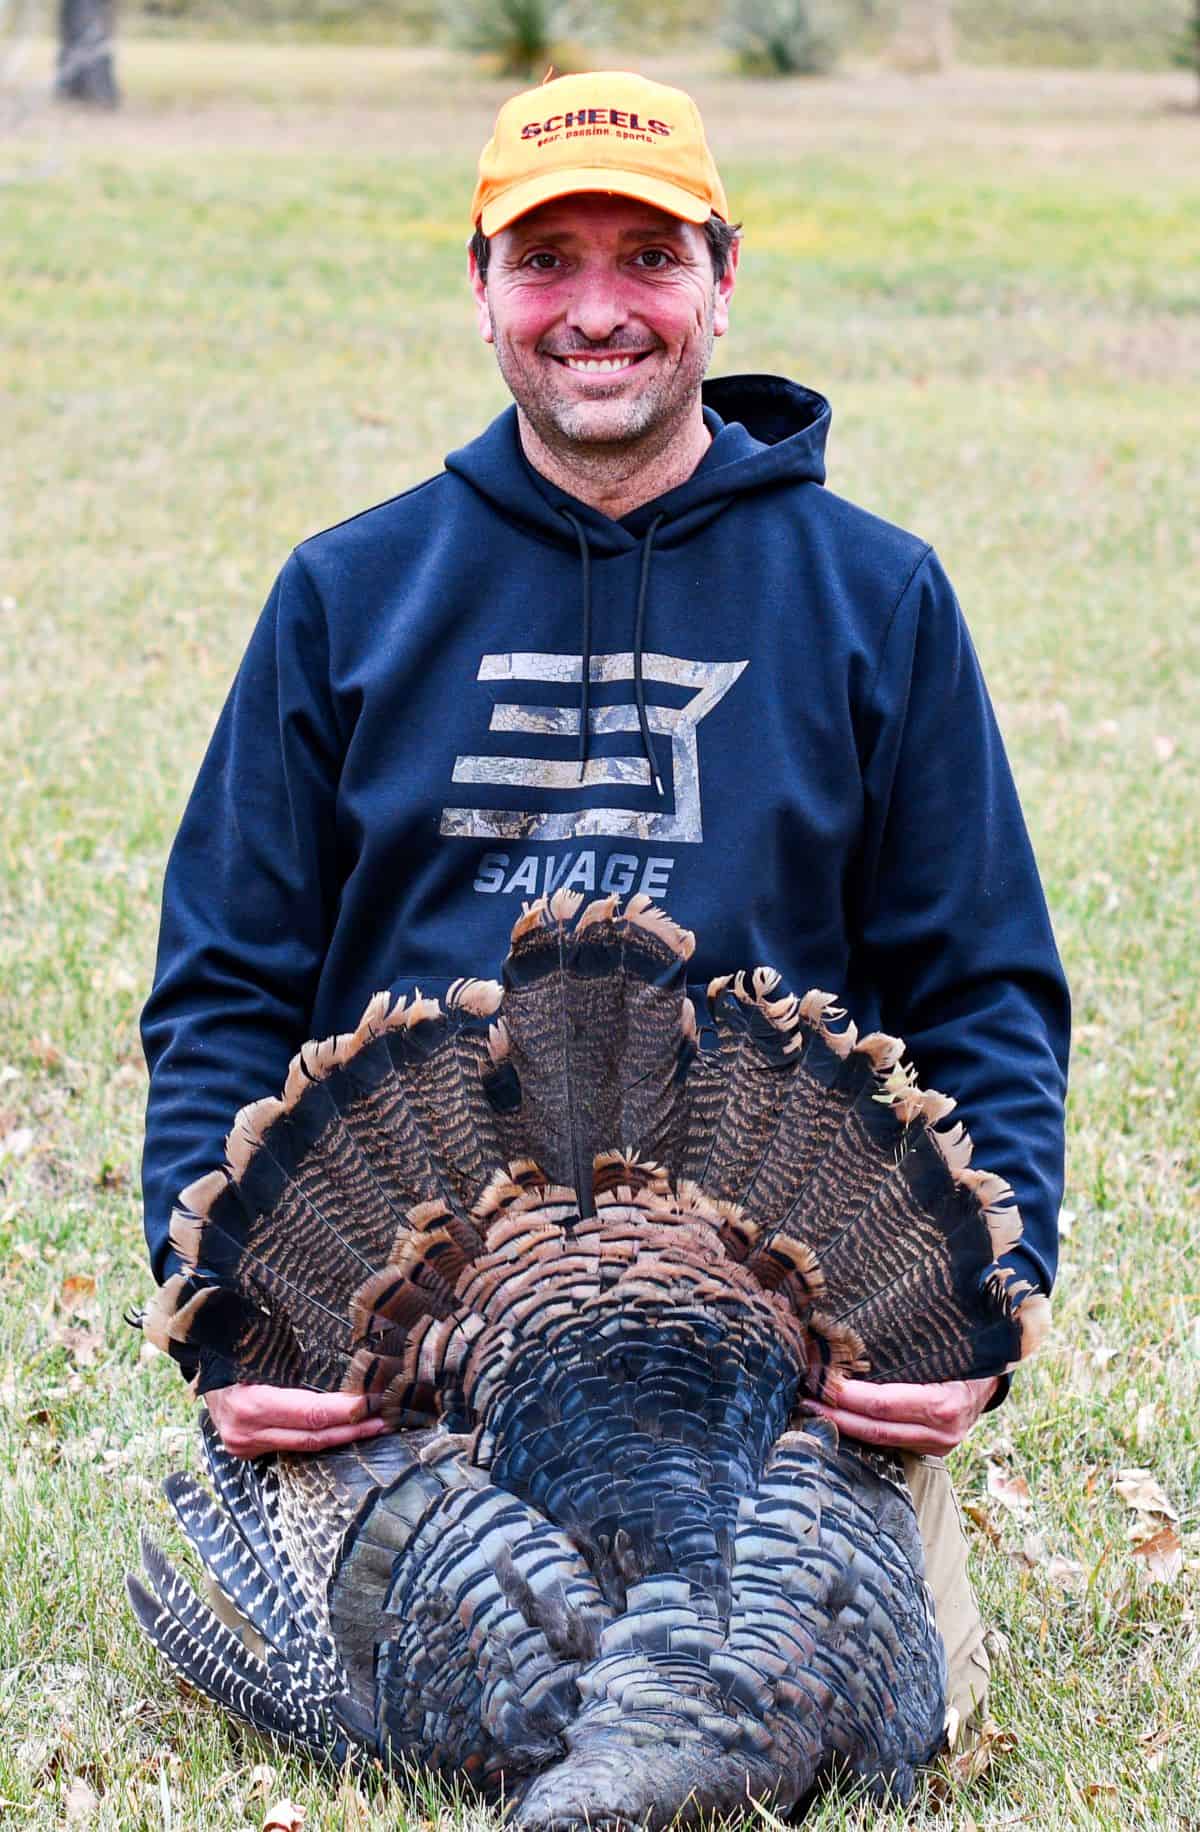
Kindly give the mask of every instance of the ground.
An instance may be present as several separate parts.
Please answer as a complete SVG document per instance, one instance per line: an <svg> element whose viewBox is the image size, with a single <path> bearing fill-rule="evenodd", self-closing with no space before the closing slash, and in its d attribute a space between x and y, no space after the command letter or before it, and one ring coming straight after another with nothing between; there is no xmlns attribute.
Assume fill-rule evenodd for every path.
<svg viewBox="0 0 1200 1832"><path fill-rule="evenodd" d="M135 1020L150 977L164 854L213 720L269 581L296 539L424 476L503 403L490 355L475 341L461 272L472 164L500 95L466 66L412 51L159 44L123 49L127 107L116 117L73 119L39 99L49 49L36 43L0 97L0 261L5 323L0 542L0 1565L0 1809L13 1825L231 1832L290 1795L320 1830L430 1818L438 1803L372 1784L366 1798L258 1744L173 1684L134 1631L121 1590L142 1520L166 1532L159 1478L194 1455L187 1396L162 1359L144 1357L121 1312L148 1292L135 1178L144 1087ZM912 82L862 69L825 83L752 86L711 65L656 67L695 86L747 241L734 325L718 367L784 371L833 397L830 486L934 540L959 590L1000 709L1075 996L1077 1022L1063 1263L1052 1343L955 1458L984 1606L1002 1641L989 1768L930 1780L912 1825L1199 1827L1200 1275L1197 1271L1197 578L1200 574L1200 130L1187 77L981 72ZM903 1824L833 1798L812 1819L819 1830Z"/></svg>

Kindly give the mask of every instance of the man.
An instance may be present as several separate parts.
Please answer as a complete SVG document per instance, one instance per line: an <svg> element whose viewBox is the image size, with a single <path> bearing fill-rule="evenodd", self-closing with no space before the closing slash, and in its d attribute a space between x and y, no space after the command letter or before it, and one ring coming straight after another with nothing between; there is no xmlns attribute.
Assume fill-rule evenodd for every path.
<svg viewBox="0 0 1200 1832"><path fill-rule="evenodd" d="M439 993L455 975L499 960L521 901L562 885L589 893L649 891L699 934L693 992L730 962L772 963L793 988L837 987L860 1025L904 1034L925 1083L954 1090L983 1164L1011 1179L1026 1221L1017 1272L1047 1291L1054 1274L1068 1021L1067 996L1018 803L976 661L950 586L929 546L823 490L827 402L771 376L704 382L714 338L727 332L739 242L695 105L683 93L624 73L561 78L506 104L481 159L469 265L481 336L492 345L516 405L423 485L302 544L285 565L249 647L183 821L167 875L158 974L142 1023L151 1079L144 1174L147 1230L157 1277L170 1268L166 1226L175 1191L213 1163L235 1108L278 1085L299 1042L349 1024L380 986ZM1000 1395L995 1380L926 1388L846 1381L825 1411L847 1434L906 1453L959 1712L981 1707L988 1670L954 1500L939 1460ZM234 1452L325 1448L381 1429L356 1399L246 1386L208 1395L214 1419Z"/></svg>

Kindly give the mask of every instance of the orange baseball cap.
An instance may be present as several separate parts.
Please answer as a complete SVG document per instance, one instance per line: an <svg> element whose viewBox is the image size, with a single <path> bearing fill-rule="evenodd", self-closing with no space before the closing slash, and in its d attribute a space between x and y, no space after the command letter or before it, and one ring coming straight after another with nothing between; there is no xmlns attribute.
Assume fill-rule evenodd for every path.
<svg viewBox="0 0 1200 1832"><path fill-rule="evenodd" d="M728 221L728 205L695 102L681 90L626 72L593 72L556 78L507 101L499 110L492 137L481 154L472 210L473 223L490 236L529 210L557 198L583 192L601 192L634 198L688 221L701 224L712 213Z"/></svg>

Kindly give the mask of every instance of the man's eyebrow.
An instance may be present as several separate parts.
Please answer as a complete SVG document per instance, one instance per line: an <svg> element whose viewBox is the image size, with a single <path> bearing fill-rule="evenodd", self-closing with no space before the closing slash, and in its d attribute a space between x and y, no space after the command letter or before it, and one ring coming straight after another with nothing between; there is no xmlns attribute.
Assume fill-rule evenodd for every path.
<svg viewBox="0 0 1200 1832"><path fill-rule="evenodd" d="M574 225L563 225L558 227L540 228L531 227L518 232L515 238L518 245L523 246L540 243L565 243L573 240L585 242L591 240L586 230ZM619 240L627 242L650 239L682 241L684 225L677 221L665 221L657 223L646 223L622 229L619 233Z"/></svg>

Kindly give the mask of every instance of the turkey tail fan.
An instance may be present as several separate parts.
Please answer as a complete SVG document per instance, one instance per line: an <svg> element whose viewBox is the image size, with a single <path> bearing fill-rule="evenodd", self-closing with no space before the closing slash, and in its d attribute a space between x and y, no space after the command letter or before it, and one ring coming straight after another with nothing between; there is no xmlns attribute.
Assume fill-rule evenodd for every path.
<svg viewBox="0 0 1200 1832"><path fill-rule="evenodd" d="M711 981L708 996L718 1047L695 1065L685 1170L712 1198L735 1206L767 1249L790 1237L810 1252L821 1292L810 1322L819 1362L882 1380L934 1382L999 1374L1035 1350L1049 1326L1049 1301L998 1261L1021 1237L1020 1216L1004 1179L971 1167L971 1140L962 1125L937 1130L956 1105L949 1097L919 1087L900 1040L876 1032L861 1038L831 995L813 990L802 998L781 989L778 973L764 968Z"/></svg>
<svg viewBox="0 0 1200 1832"><path fill-rule="evenodd" d="M592 1218L614 1177L657 1176L664 1210L647 1223L685 1226L691 1189L719 1215L721 1241L770 1290L786 1291L810 1332L812 1377L819 1387L828 1368L932 1382L1001 1372L1031 1350L1047 1326L1047 1303L999 1262L1020 1236L1020 1220L1003 1180L973 1169L963 1129L937 1130L954 1103L918 1088L896 1038L858 1035L827 993L790 994L769 967L714 979L707 991L717 1048L701 1052L685 976L695 938L643 896L593 900L562 890L522 908L501 981L455 980L445 1001L375 995L354 1031L302 1047L280 1095L242 1109L227 1142L227 1164L183 1191L170 1231L185 1268L162 1287L143 1320L150 1338L198 1368L199 1391L241 1379L364 1393L397 1426L431 1425L457 1381L484 1321L474 1312L470 1270L498 1249L513 1255Z"/></svg>

